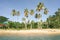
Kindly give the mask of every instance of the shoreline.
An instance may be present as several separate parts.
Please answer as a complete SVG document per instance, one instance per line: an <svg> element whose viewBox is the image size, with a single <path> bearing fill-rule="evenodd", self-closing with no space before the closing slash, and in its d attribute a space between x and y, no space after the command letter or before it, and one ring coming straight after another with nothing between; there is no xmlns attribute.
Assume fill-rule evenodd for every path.
<svg viewBox="0 0 60 40"><path fill-rule="evenodd" d="M0 35L55 35L60 34L60 29L32 29L28 30L0 30Z"/></svg>

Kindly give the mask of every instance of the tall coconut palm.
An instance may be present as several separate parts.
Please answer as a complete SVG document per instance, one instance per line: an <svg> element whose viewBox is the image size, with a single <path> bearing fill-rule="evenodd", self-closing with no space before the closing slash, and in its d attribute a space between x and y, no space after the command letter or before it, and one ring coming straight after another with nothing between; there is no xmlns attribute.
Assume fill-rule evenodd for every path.
<svg viewBox="0 0 60 40"><path fill-rule="evenodd" d="M12 11L12 16L18 16L16 17L20 16L20 12L15 10L14 8ZM18 21L18 18L17 19ZM16 25L17 25L17 24L16 23Z"/></svg>
<svg viewBox="0 0 60 40"><path fill-rule="evenodd" d="M32 8L30 11L30 15L33 16L34 12L34 10ZM31 30L32 28L32 23L31 25Z"/></svg>
<svg viewBox="0 0 60 40"><path fill-rule="evenodd" d="M44 4L40 2L39 3L37 6L36 11L38 11L38 15L40 11L43 10L44 10L44 14L47 14L48 13L47 8L45 8ZM38 18L39 18L39 17L38 16ZM38 22L38 24L39 24L39 23Z"/></svg>
<svg viewBox="0 0 60 40"><path fill-rule="evenodd" d="M20 12L18 11L16 12L17 20L18 22L19 18L18 17L20 16ZM17 22L16 25L18 25Z"/></svg>
<svg viewBox="0 0 60 40"><path fill-rule="evenodd" d="M27 19L28 18L28 14L29 12L27 8L24 10L24 15L26 18ZM25 26L26 24L25 29L27 29L27 23L25 21Z"/></svg>
<svg viewBox="0 0 60 40"><path fill-rule="evenodd" d="M38 11L38 17L36 18L40 19L41 16L39 12L43 9L44 5L43 3L39 2L39 4L37 6L36 11ZM39 27L39 21L38 23L38 29Z"/></svg>

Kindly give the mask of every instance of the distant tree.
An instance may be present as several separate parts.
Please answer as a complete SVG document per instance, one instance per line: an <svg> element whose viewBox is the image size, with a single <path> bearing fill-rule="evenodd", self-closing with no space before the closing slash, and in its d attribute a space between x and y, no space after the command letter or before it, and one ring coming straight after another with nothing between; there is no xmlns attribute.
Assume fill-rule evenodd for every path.
<svg viewBox="0 0 60 40"><path fill-rule="evenodd" d="M51 16L48 17L47 21L48 23L50 28L60 28L60 9L57 9L59 10L55 12L55 15Z"/></svg>
<svg viewBox="0 0 60 40"><path fill-rule="evenodd" d="M4 22L8 21L8 18L4 17L5 16L0 16L0 23L4 23Z"/></svg>

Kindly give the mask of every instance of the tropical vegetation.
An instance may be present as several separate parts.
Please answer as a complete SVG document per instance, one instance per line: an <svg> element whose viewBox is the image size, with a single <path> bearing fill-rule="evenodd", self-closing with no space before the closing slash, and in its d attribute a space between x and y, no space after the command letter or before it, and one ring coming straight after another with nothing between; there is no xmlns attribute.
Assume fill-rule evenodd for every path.
<svg viewBox="0 0 60 40"><path fill-rule="evenodd" d="M8 20L9 18L2 16L0 16L0 29L37 29L50 28L60 28L60 17L59 19L60 15L60 8L58 8L58 10L54 13L56 14L51 16L51 14L44 23L41 19L40 21L41 16L42 18L42 14L40 14L41 10L45 11L43 12L46 16L48 14L48 10L43 3L39 2L37 6L35 11L33 9L29 10L27 9L29 8L25 8L24 11L24 17L22 18L22 22L20 23L21 22L16 22L15 20L15 22ZM13 9L11 14L12 14L13 17L15 16L19 17L21 14L20 12L15 10L16 9ZM35 19L36 18L38 21L36 22L33 20L32 19L33 15ZM28 19L30 14L31 18L31 20ZM16 19L19 20L18 18ZM36 13L34 12L36 11ZM13 19L13 20L14 20L15 19Z"/></svg>

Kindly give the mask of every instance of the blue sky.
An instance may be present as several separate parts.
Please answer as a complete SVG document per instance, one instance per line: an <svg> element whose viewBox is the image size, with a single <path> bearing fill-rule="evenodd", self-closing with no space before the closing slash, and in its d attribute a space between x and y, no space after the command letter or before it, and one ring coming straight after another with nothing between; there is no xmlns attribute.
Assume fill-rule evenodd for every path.
<svg viewBox="0 0 60 40"><path fill-rule="evenodd" d="M43 12L41 12L42 16L41 18L44 22L48 16L49 17L49 15L54 15L54 12L57 11L58 8L60 8L60 5L59 5L60 4L60 0L0 0L0 16L4 16L10 19L9 20L11 20L11 21L19 21L20 22L22 21L22 19L20 19L24 17L24 9L27 8L30 10L30 9L34 9L34 12L38 3L40 2L44 3L44 5L48 8L49 11L47 15L44 15ZM12 9L16 9L17 11L20 11L20 16L19 17L17 17L16 16L14 17L11 14ZM34 16L31 18L31 16L29 15L29 18L28 19L30 20L30 19L36 21L36 19L34 18ZM17 20L17 18L19 19ZM36 12L35 12L36 13Z"/></svg>

